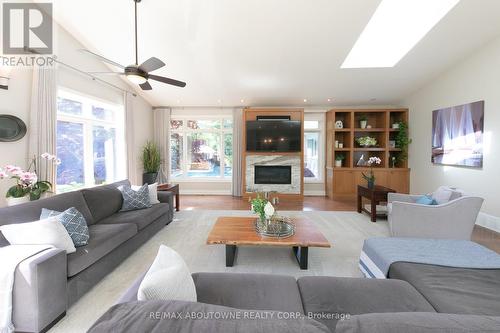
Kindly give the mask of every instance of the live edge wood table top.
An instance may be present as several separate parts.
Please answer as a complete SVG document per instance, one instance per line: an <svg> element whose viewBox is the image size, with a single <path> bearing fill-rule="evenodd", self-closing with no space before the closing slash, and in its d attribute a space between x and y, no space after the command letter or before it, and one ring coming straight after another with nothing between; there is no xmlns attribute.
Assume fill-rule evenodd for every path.
<svg viewBox="0 0 500 333"><path fill-rule="evenodd" d="M236 251L236 246L246 245L247 246L269 246L292 247L302 269L307 269L308 247L320 247L327 248L331 247L329 242L313 223L306 219L292 219L295 226L295 235L285 238L263 237L256 232L254 224L257 218L251 217L219 217L208 236L207 244L221 244L226 245L226 266L231 267L233 264Z"/></svg>

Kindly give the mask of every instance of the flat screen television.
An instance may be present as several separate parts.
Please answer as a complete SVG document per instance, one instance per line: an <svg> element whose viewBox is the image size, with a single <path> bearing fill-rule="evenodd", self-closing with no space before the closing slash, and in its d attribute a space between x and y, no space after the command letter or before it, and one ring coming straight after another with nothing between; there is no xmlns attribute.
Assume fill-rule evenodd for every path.
<svg viewBox="0 0 500 333"><path fill-rule="evenodd" d="M246 121L246 150L249 152L297 152L301 151L301 121L281 120L262 120L258 121Z"/></svg>

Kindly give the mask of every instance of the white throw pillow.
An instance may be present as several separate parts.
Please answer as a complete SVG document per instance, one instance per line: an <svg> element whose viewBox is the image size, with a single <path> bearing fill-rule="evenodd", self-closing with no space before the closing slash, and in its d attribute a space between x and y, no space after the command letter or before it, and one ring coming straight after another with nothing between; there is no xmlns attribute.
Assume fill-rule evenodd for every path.
<svg viewBox="0 0 500 333"><path fill-rule="evenodd" d="M188 268L182 257L174 250L162 244L152 265L146 274L139 287L137 296L138 300L176 300L196 302L197 298L194 282Z"/></svg>
<svg viewBox="0 0 500 333"><path fill-rule="evenodd" d="M148 187L150 202L152 204L157 204L161 202L158 199L158 190L157 192L158 183L153 183L155 184L148 185ZM141 186L132 185L131 187L134 191L138 191L141 187Z"/></svg>
<svg viewBox="0 0 500 333"><path fill-rule="evenodd" d="M65 250L68 254L76 251L76 249L71 238L63 224L59 221L57 215L43 220L33 222L5 225L1 226L0 230L9 243L13 245L51 245L57 248Z"/></svg>
<svg viewBox="0 0 500 333"><path fill-rule="evenodd" d="M449 202L451 197L453 193L453 190L446 186L440 186L432 195L432 197L439 205L442 204Z"/></svg>

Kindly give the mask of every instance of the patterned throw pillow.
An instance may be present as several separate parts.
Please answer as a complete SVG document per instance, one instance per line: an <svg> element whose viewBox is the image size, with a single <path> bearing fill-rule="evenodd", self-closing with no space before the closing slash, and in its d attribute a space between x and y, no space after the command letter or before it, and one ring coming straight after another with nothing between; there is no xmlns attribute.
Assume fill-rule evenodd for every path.
<svg viewBox="0 0 500 333"><path fill-rule="evenodd" d="M72 207L62 212L60 212L43 208L41 214L40 219L48 219L46 218L57 216L59 222L61 222L66 229L74 244L76 248L77 247L83 246L88 244L89 236L90 238L88 227L85 218L76 208Z"/></svg>
<svg viewBox="0 0 500 333"><path fill-rule="evenodd" d="M149 195L148 185L145 184L135 191L129 186L120 186L119 189L121 191L123 198L122 212L142 209L149 208L152 206Z"/></svg>

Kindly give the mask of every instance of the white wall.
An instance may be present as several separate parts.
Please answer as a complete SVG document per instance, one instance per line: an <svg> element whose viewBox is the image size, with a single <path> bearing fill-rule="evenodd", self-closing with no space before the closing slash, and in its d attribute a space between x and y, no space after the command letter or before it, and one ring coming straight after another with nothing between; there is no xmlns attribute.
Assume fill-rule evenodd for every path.
<svg viewBox="0 0 500 333"><path fill-rule="evenodd" d="M457 186L472 194L478 195L484 198L483 212L488 215L483 215L478 223L494 228L495 218L489 215L500 217L500 206L498 202L500 183L500 67L500 37L482 48L472 55L433 80L426 86L405 100L403 104L410 108L410 129L413 142L409 151L409 162L411 169L411 192L416 193L423 193L431 191L441 184ZM432 111L441 108L473 102L480 100L485 100L485 146L484 165L483 169L479 169L439 166L430 163L431 151Z"/></svg>
<svg viewBox="0 0 500 333"><path fill-rule="evenodd" d="M12 68L9 90L0 90L0 114L13 114L29 124L29 116L32 81L32 70L28 68ZM123 104L123 93L116 89L93 80L63 66L58 66L57 71L58 85L82 93L115 103ZM65 30L55 24L55 55L63 62L85 71L110 71L107 67L100 62L78 51L84 47ZM134 142L131 143L137 153L136 160L140 149L146 141L153 139L153 119L152 106L140 96L134 98ZM27 168L28 133L22 140L12 143L0 143L0 167L10 163ZM0 183L0 206L5 205L5 191L14 183L3 179ZM133 90L122 79L111 77L104 77L106 81L110 82L124 89ZM141 163L137 160L133 162L137 167L135 171L137 179L141 179L142 169Z"/></svg>

